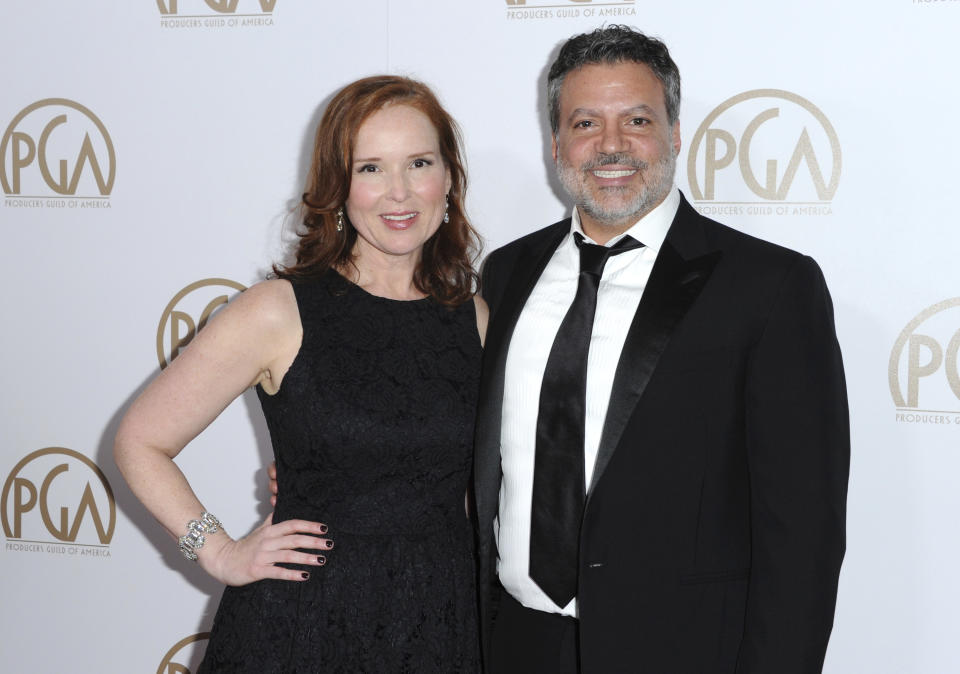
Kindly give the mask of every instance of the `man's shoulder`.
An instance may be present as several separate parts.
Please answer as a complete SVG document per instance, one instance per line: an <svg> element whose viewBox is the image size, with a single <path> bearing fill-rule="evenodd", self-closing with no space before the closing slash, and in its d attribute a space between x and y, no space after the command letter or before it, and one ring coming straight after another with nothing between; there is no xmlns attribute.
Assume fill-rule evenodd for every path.
<svg viewBox="0 0 960 674"><path fill-rule="evenodd" d="M506 283L516 269L536 265L538 260L560 241L570 227L570 219L568 218L530 233L496 249L487 256L482 266L480 292L491 308L491 312L495 311L499 301L506 289Z"/></svg>
<svg viewBox="0 0 960 674"><path fill-rule="evenodd" d="M488 256L488 260L493 259L511 258L528 249L535 250L547 244L553 239L558 237L569 230L571 220L569 217L532 232L531 232L493 250Z"/></svg>
<svg viewBox="0 0 960 674"><path fill-rule="evenodd" d="M713 248L723 251L725 256L729 256L739 262L747 262L778 267L794 265L805 254L787 247L744 232L734 227L718 222L700 214L691 208L691 218L695 219L696 225Z"/></svg>
<svg viewBox="0 0 960 674"><path fill-rule="evenodd" d="M720 252L721 256L715 274L736 284L745 297L756 291L765 296L774 297L787 282L796 291L801 288L826 290L826 281L819 265L810 255L766 240L696 214L696 222L688 220L687 225L697 228L711 244L707 247Z"/></svg>

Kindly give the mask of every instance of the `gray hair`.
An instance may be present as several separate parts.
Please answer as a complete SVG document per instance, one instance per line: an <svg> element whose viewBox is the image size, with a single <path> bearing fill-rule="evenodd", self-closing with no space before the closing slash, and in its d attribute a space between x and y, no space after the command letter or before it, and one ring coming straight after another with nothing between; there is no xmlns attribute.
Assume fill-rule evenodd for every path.
<svg viewBox="0 0 960 674"><path fill-rule="evenodd" d="M547 88L550 122L553 133L557 134L559 123L559 100L561 87L567 74L586 65L632 62L648 66L662 84L668 121L671 126L678 120L680 105L680 73L665 44L656 38L649 37L627 26L615 24L598 28L591 32L573 36L562 47L548 74Z"/></svg>

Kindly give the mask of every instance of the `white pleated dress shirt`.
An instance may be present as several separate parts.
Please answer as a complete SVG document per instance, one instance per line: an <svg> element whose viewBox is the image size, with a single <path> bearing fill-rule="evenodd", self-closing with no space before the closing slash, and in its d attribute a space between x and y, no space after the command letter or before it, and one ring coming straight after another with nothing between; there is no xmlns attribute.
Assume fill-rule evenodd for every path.
<svg viewBox="0 0 960 674"><path fill-rule="evenodd" d="M583 234L578 211L574 209L570 232L559 245L526 302L514 329L506 361L501 430L501 460L503 476L499 496L499 513L494 525L499 554L498 572L501 583L512 596L528 608L571 616L577 616L576 597L565 607L558 607L529 576L529 548L536 428L542 379L551 347L560 325L575 296L579 273L579 252L573 238L573 231ZM624 233L604 244L610 246L628 235L644 244L643 248L618 254L607 260L599 285L596 310L587 363L585 444L585 487L590 484L614 378L621 351L655 260L681 201L675 186L663 202Z"/></svg>

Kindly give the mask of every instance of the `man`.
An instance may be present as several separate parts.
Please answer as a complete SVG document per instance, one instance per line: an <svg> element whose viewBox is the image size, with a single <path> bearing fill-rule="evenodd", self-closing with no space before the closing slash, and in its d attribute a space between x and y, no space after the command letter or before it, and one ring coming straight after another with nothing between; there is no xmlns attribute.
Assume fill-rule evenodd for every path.
<svg viewBox="0 0 960 674"><path fill-rule="evenodd" d="M494 674L549 672L684 674L786 674L820 672L833 620L838 575L844 551L849 438L845 385L829 295L821 273L812 259L734 231L697 214L672 184L679 149L679 74L664 44L623 26L608 26L567 41L549 72L548 87L553 154L560 180L576 205L572 217L522 238L490 254L483 272L482 293L490 308L475 452L475 490L479 547L482 631L487 669Z"/></svg>

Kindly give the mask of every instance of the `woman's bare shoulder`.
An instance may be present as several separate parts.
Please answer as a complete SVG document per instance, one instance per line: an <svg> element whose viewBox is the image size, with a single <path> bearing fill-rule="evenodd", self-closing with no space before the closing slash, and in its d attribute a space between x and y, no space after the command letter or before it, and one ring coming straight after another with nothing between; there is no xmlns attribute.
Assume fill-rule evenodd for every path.
<svg viewBox="0 0 960 674"><path fill-rule="evenodd" d="M229 303L230 307L240 320L249 321L248 324L267 331L292 327L299 328L299 314L295 295L291 283L284 279L269 279L254 284Z"/></svg>

